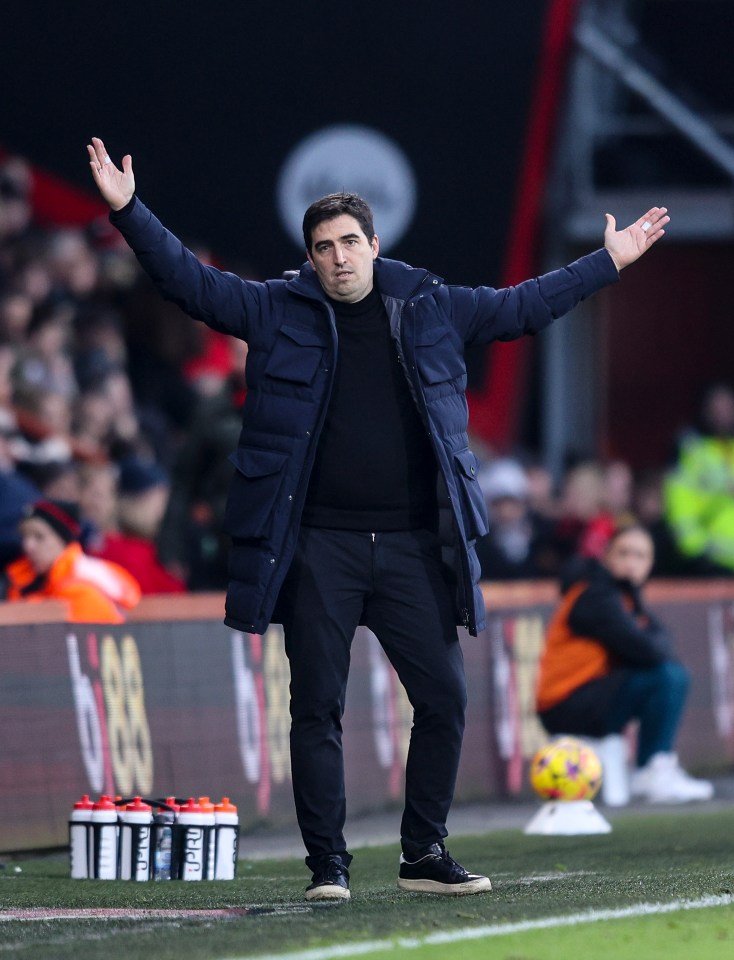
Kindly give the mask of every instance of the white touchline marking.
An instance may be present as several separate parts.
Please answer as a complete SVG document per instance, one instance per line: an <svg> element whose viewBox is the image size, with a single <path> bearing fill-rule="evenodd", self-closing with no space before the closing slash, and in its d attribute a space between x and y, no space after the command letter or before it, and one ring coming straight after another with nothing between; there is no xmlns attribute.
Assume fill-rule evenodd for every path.
<svg viewBox="0 0 734 960"><path fill-rule="evenodd" d="M308 904L278 905L250 905L246 907L198 908L114 908L98 907L76 908L34 908L0 909L0 923L15 922L82 920L87 921L97 920L104 922L115 920L156 920L175 921L182 920L235 919L249 915L271 916L296 914L313 912L313 907Z"/></svg>
<svg viewBox="0 0 734 960"><path fill-rule="evenodd" d="M608 920L671 913L679 911L734 905L734 895L707 896L697 900L677 900L666 903L643 903L620 908L601 910L591 910L575 914L502 924L481 926L435 933L419 938L400 938L377 940L331 947L323 947L296 952L223 958L226 960L339 960L343 958L362 956L399 947L410 949L431 945L501 936L534 930L593 923Z"/></svg>
<svg viewBox="0 0 734 960"><path fill-rule="evenodd" d="M544 883L552 881L563 880L570 878L582 876L592 876L597 874L593 871L570 871L564 872L560 871L544 874L533 875L517 878L516 883L520 885L531 885L539 883ZM497 874L493 874L493 878L497 876Z"/></svg>

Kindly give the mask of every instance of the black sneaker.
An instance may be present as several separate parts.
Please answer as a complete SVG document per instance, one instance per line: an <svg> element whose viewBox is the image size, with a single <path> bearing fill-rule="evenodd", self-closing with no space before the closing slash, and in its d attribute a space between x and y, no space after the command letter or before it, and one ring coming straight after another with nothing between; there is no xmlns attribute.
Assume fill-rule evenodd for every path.
<svg viewBox="0 0 734 960"><path fill-rule="evenodd" d="M415 892L430 893L447 896L460 896L491 891L491 882L486 876L469 873L451 857L442 843L434 843L424 851L424 855L413 861L408 861L401 853L399 873L398 887L404 890Z"/></svg>
<svg viewBox="0 0 734 960"><path fill-rule="evenodd" d="M314 870L311 884L307 887L305 895L306 900L350 900L349 879L349 872L339 857L333 856L325 859L321 865Z"/></svg>

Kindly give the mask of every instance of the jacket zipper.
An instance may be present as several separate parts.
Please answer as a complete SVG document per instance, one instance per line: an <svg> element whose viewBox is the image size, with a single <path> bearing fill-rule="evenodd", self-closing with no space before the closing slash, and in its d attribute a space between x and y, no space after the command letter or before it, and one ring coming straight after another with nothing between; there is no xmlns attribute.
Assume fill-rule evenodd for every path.
<svg viewBox="0 0 734 960"><path fill-rule="evenodd" d="M416 388L410 376L400 340L402 329L402 310L401 312L401 323L395 338L395 344L399 362L407 381L409 389L428 434L436 459L438 469L441 470L441 461L438 453L436 439L432 429L425 399L422 389ZM470 612L468 608L465 585L465 577L459 579L461 602L459 610L462 625L468 629L470 620ZM415 299L409 298L408 303L412 309L415 304ZM454 513L454 506L450 498L451 508ZM464 565L462 552L462 570ZM469 575L468 571L464 570L465 575Z"/></svg>

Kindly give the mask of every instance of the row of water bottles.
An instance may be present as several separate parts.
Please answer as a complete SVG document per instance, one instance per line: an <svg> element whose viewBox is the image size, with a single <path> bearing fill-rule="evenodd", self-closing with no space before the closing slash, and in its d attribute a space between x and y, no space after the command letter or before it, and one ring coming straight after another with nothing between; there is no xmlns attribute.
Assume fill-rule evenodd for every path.
<svg viewBox="0 0 734 960"><path fill-rule="evenodd" d="M175 797L152 800L136 797L126 800L103 795L95 803L85 794L73 807L69 823L71 874L72 879L127 880L231 880L236 876L239 830L237 808L225 797L216 805L208 797L192 798L182 801Z"/></svg>

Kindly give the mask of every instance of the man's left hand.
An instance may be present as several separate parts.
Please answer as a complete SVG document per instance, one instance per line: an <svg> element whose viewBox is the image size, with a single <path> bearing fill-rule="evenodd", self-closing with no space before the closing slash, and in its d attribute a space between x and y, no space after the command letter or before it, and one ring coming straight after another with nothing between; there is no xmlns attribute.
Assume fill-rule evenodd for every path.
<svg viewBox="0 0 734 960"><path fill-rule="evenodd" d="M605 214L607 222L604 237L604 245L619 271L634 262L665 234L664 226L671 220L667 215L667 208L653 207L635 222L622 230L617 231L615 218L610 213Z"/></svg>

